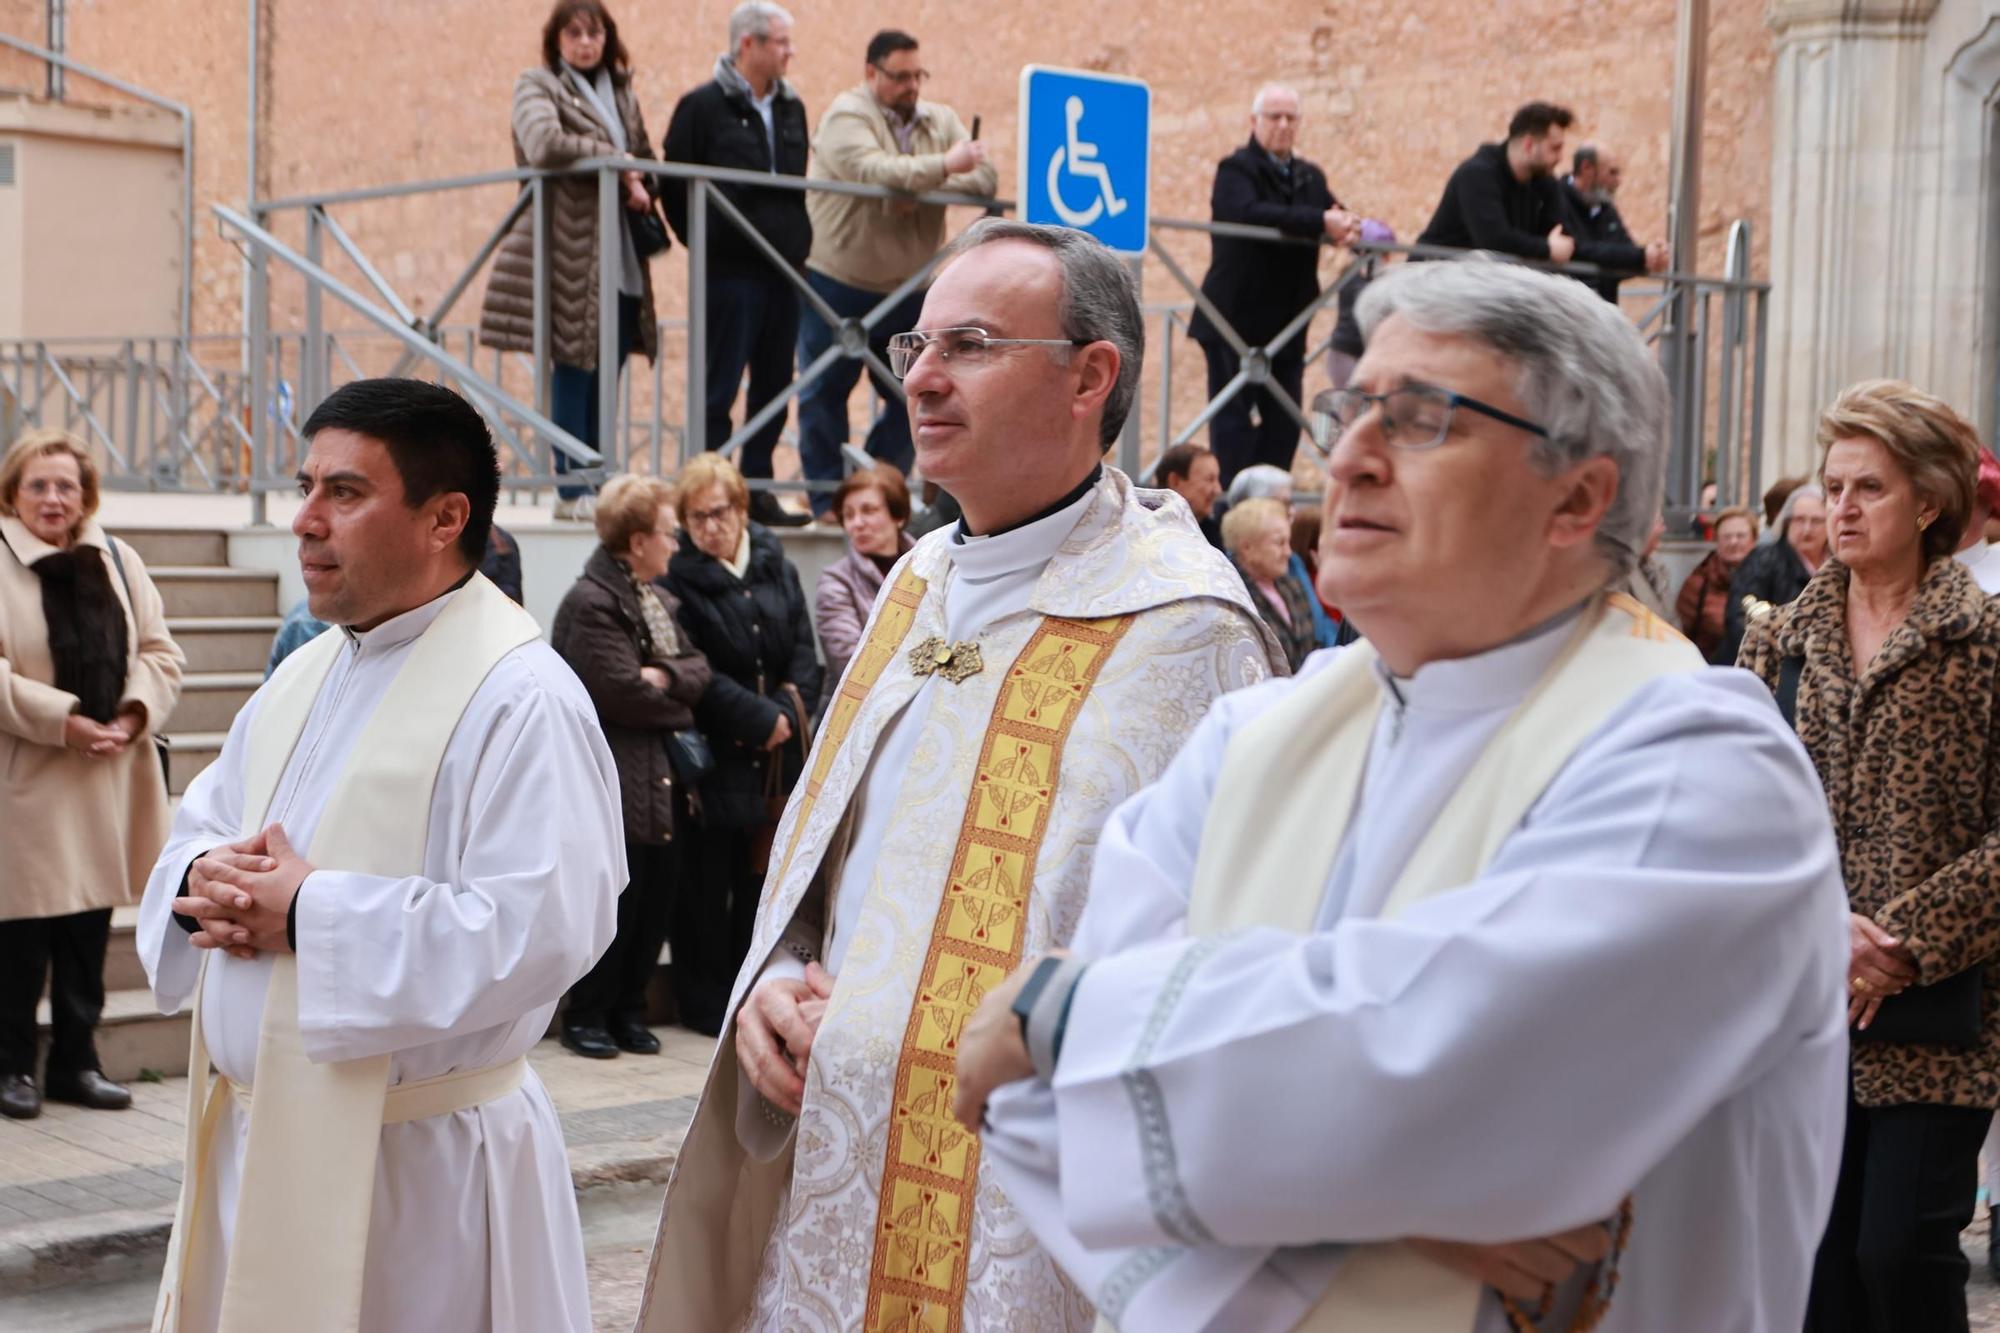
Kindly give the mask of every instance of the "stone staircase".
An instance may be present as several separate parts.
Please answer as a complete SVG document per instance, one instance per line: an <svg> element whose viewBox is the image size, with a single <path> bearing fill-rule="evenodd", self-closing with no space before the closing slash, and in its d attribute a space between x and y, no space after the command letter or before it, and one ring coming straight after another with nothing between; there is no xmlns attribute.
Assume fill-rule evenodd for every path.
<svg viewBox="0 0 2000 1333"><path fill-rule="evenodd" d="M220 530L120 528L113 532L139 554L163 599L170 633L187 657L181 700L161 730L169 745L169 791L175 802L194 777L216 758L235 714L262 682L264 665L281 620L276 574L229 567L226 534ZM187 1014L160 1015L154 1006L135 947L136 907L115 910L105 972L107 1002L96 1040L107 1076L121 1081L150 1070L168 1076L186 1073L189 1031ZM41 1013L46 1036L47 1002Z"/></svg>

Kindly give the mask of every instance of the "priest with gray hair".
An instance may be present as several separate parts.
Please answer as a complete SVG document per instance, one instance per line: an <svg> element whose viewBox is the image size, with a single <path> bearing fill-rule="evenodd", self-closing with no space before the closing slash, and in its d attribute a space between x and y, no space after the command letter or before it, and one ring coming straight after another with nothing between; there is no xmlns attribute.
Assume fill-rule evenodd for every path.
<svg viewBox="0 0 2000 1333"><path fill-rule="evenodd" d="M1311 657L1300 674L1221 697L1159 781L1124 803L1105 826L1073 948L1032 957L978 1009L959 1039L957 1109L1036 1236L1118 1329L1435 1331L1797 1329L1840 1155L1845 1093L1845 904L1836 845L1811 763L1757 679L1705 664L1691 645L1616 587L1633 568L1658 505L1665 455L1666 387L1635 329L1581 285L1506 264L1411 265L1376 281L1358 310L1368 344L1349 387L1321 396L1313 435L1329 466L1318 584L1368 641Z"/></svg>

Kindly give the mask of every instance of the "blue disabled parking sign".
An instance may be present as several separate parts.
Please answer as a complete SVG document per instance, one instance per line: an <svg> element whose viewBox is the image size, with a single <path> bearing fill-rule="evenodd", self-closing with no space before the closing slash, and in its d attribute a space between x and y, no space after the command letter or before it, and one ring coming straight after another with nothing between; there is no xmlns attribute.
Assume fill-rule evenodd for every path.
<svg viewBox="0 0 2000 1333"><path fill-rule="evenodd" d="M1024 218L1030 222L1068 226L1089 232L1117 252L1140 255L1147 249L1151 89L1142 81L1116 76L1030 65L1023 69L1020 82L1019 197Z"/></svg>

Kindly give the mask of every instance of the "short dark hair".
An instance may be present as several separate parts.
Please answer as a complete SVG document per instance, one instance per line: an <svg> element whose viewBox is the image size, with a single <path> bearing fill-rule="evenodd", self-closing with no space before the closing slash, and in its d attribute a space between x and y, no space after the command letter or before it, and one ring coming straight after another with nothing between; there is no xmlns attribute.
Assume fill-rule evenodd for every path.
<svg viewBox="0 0 2000 1333"><path fill-rule="evenodd" d="M1524 105L1515 112L1509 123L1507 134L1509 140L1525 136L1542 136L1552 127L1568 128L1573 122L1572 112L1566 107L1546 102L1534 101Z"/></svg>
<svg viewBox="0 0 2000 1333"><path fill-rule="evenodd" d="M545 64L551 72L560 75L563 69L559 40L560 33L576 18L583 17L592 21L604 32L605 38L601 67L607 69L614 83L622 85L629 80L631 71L629 56L620 39L617 26L601 0L557 0L543 29L542 50Z"/></svg>
<svg viewBox="0 0 2000 1333"><path fill-rule="evenodd" d="M1155 468L1155 478L1162 486L1172 477L1185 478L1191 476L1192 468L1197 458L1212 451L1202 445L1190 442L1173 446L1161 453Z"/></svg>
<svg viewBox="0 0 2000 1333"><path fill-rule="evenodd" d="M1586 166L1593 166L1597 164L1599 159L1599 150L1596 145L1586 143L1578 147L1573 157L1573 172L1580 171Z"/></svg>
<svg viewBox="0 0 2000 1333"><path fill-rule="evenodd" d="M461 395L444 386L410 378L375 378L349 382L328 395L308 418L301 432L309 443L322 429L343 429L380 441L387 448L402 482L405 502L412 510L442 493L464 493L469 503L469 515L457 542L461 554L475 567L483 558L499 495L500 473L497 450L485 421Z"/></svg>
<svg viewBox="0 0 2000 1333"><path fill-rule="evenodd" d="M865 60L869 65L879 65L882 60L897 52L918 49L919 43L915 37L901 30L885 29L876 33L867 46Z"/></svg>

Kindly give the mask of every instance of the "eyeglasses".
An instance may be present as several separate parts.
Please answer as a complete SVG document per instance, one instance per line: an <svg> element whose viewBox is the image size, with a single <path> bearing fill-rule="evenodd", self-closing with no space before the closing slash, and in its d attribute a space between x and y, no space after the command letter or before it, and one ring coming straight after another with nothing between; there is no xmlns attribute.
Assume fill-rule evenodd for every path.
<svg viewBox="0 0 2000 1333"><path fill-rule="evenodd" d="M82 493L82 488L78 483L66 480L37 480L25 483L21 488L24 493L33 498L39 498L52 495L56 497L66 499L78 496Z"/></svg>
<svg viewBox="0 0 2000 1333"><path fill-rule="evenodd" d="M914 83L920 85L928 82L932 76L931 72L925 69L919 69L912 71L892 71L878 64L873 67L885 79L900 86L904 86Z"/></svg>
<svg viewBox="0 0 2000 1333"><path fill-rule="evenodd" d="M1429 385L1410 385L1376 395L1353 389L1324 390L1314 398L1309 416L1309 438L1322 455L1330 454L1335 443L1373 407L1380 408L1380 428L1384 441L1392 448L1417 452L1437 447L1447 438L1455 409L1465 408L1545 439L1550 437L1547 428L1465 395Z"/></svg>
<svg viewBox="0 0 2000 1333"><path fill-rule="evenodd" d="M722 522L734 512L734 506L725 504L719 507L705 510L691 511L687 514L687 523L689 527L704 526Z"/></svg>
<svg viewBox="0 0 2000 1333"><path fill-rule="evenodd" d="M1097 340L1076 338L1058 339L997 338L977 327L955 327L929 332L913 331L892 336L888 342L890 370L898 379L905 378L928 347L936 346L943 362L975 368L986 363L994 349L1022 346L1083 347Z"/></svg>

